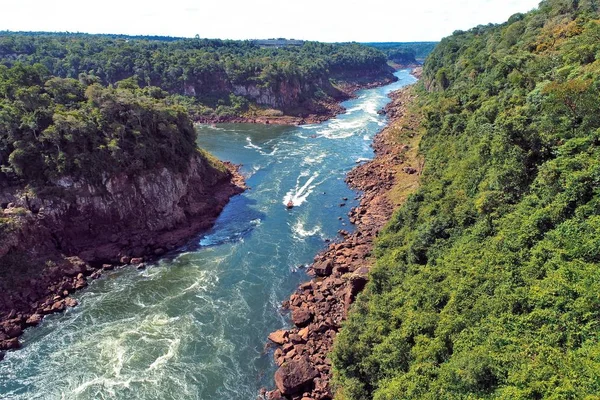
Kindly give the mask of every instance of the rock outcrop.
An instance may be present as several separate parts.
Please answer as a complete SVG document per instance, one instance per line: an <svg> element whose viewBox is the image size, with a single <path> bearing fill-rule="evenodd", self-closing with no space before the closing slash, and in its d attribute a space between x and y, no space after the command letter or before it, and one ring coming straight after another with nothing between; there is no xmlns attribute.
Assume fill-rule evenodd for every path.
<svg viewBox="0 0 600 400"><path fill-rule="evenodd" d="M188 167L183 171L172 171L162 167L136 176L121 175L108 177L101 183L97 184L65 178L59 180L51 191L33 193L22 188L4 189L0 194L0 214L11 221L10 230L4 233L0 246L0 350L19 348L18 337L25 327L39 325L44 315L64 310L78 303L68 295L88 285L88 279L99 277L103 271L130 264L141 267L146 259L156 257L183 244L194 234L211 226L231 196L243 191L243 181L233 165L213 162L198 153L190 159Z"/></svg>
<svg viewBox="0 0 600 400"><path fill-rule="evenodd" d="M231 89L233 93L247 98L262 106L270 107L278 111L278 115L264 115L248 113L243 115L222 116L216 115L205 115L196 117L196 122L203 123L252 123L286 125L296 125L320 123L346 111L338 102L352 98L358 90L386 85L398 79L387 70L365 75L358 74L359 78L355 76L339 76L334 86L325 78L319 79L311 84L302 85L286 82L281 84L278 88L262 87L255 85L233 85ZM316 90L320 90L327 96L318 98L312 93Z"/></svg>

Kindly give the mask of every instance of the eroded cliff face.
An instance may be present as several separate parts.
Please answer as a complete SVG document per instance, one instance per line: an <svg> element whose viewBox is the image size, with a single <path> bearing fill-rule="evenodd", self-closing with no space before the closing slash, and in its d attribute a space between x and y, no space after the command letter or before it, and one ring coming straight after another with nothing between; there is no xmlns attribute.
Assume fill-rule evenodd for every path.
<svg viewBox="0 0 600 400"><path fill-rule="evenodd" d="M52 248L67 255L77 255L89 262L116 262L123 256L139 257L151 253L164 251L178 245L177 235L170 231L202 228L211 224L227 202L230 196L240 191L239 187L231 183L231 171L217 169L202 156L196 155L190 161L185 172L173 172L164 167L134 177L123 175L108 177L100 185L66 177L56 182L56 188L51 195L39 195L23 190L5 191L0 199L5 207L4 214L18 220L18 229L8 236L17 236L18 240L9 240L9 245L0 246L0 257L14 250L26 250L41 254ZM171 243L165 234L170 232L174 238ZM48 243L48 233L51 239Z"/></svg>
<svg viewBox="0 0 600 400"><path fill-rule="evenodd" d="M285 109L298 106L303 101L311 97L316 88L325 86L325 82L321 79L311 84L306 84L302 85L298 83L285 81L280 83L277 88L270 87L262 87L256 84L248 85L233 85L232 92L236 95L245 97L261 105L267 106L278 109ZM328 86L331 86L327 80Z"/></svg>
<svg viewBox="0 0 600 400"><path fill-rule="evenodd" d="M2 350L17 348L19 344L17 338L25 327L39 323L44 315L62 310L77 303L68 297L70 293L87 285L87 277L97 278L103 269L110 269L130 262L137 265L149 257L160 255L183 244L196 233L211 226L231 197L243 190L243 182L231 164L212 164L205 156L198 154L191 158L185 171L175 172L162 167L136 176L119 175L108 177L99 185L66 177L58 181L52 190L36 194L24 187L0 190L1 219L0 239L0 360Z"/></svg>

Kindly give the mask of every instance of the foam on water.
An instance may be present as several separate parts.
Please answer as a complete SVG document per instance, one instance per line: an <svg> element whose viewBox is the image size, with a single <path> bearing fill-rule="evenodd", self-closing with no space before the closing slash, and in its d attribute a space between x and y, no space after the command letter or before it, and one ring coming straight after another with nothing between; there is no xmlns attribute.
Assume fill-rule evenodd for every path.
<svg viewBox="0 0 600 400"><path fill-rule="evenodd" d="M308 198L313 191L319 184L312 184L319 175L319 172L314 172L302 185L301 183L303 178L310 175L310 171L302 171L296 180L295 188L289 190L286 194L283 199L282 204L287 205L290 201L293 203L294 207L302 205Z"/></svg>
<svg viewBox="0 0 600 400"><path fill-rule="evenodd" d="M315 156L316 155L309 155L305 157L304 156L303 162L306 164L318 164L322 162L327 156L327 153L323 152Z"/></svg>
<svg viewBox="0 0 600 400"><path fill-rule="evenodd" d="M276 369L271 350L264 350L268 332L290 326L289 316L280 310L281 303L307 278L304 268L326 244L323 239L336 237L339 229L352 229L347 217L347 211L358 203L353 199L340 208L343 196L352 199L356 196L344 182L344 174L359 161L369 160L373 153L368 143L386 119L375 112L388 102L384 94L413 80L404 72L399 72L401 82L385 87L357 92L358 97L342 104L349 112L324 123L293 127L258 125L236 125L198 126L198 144L219 158L241 164L250 189L231 200L212 229L196 236L178 253L171 253L145 270L126 269L111 271L84 290L75 294L81 305L64 313L46 317L39 327L27 330L23 337L24 349L8 353L0 365L0 398L23 400L36 399L118 400L151 399L247 400L256 398L260 387L274 387L273 376ZM285 206L291 199L296 207L289 211Z"/></svg>
<svg viewBox="0 0 600 400"><path fill-rule="evenodd" d="M314 228L310 229L305 228L305 224L302 220L298 220L293 227L292 230L294 237L299 240L303 240L307 237L314 236L321 232L321 228L318 224Z"/></svg>

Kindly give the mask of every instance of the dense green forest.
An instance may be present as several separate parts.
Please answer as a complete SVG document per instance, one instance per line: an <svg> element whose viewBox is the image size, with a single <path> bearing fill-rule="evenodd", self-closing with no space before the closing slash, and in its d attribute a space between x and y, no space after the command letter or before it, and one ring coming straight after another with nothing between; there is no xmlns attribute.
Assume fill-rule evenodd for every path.
<svg viewBox="0 0 600 400"><path fill-rule="evenodd" d="M337 341L333 359L340 399L597 399L600 393L600 21L597 0L547 0L531 13L513 15L506 24L483 26L445 38L428 58L420 88L425 134L420 147L426 161L421 188L398 210L378 240L376 251L377 261L365 292L359 297Z"/></svg>
<svg viewBox="0 0 600 400"><path fill-rule="evenodd" d="M306 42L300 45L280 48L263 48L251 41L231 41L161 37L135 37L111 35L25 33L1 32L0 40L0 185L20 183L44 185L66 175L98 180L104 175L119 172L136 172L158 164L180 169L186 164L195 148L195 134L189 117L200 114L237 115L247 110L251 103L250 99L233 94L235 85L250 85L278 90L285 85L289 92L295 92L289 87L308 88L303 95L308 98L322 96L331 79L372 73L390 74L384 53L360 44L341 45Z"/></svg>
<svg viewBox="0 0 600 400"><path fill-rule="evenodd" d="M282 103L280 108L292 108L303 101L324 96L328 92L330 79L342 79L368 75L391 75L384 53L371 47L353 43L347 44L329 44L314 42L305 42L298 46L290 46L265 48L253 41L235 41L221 40L74 34L28 33L2 32L0 36L0 63L9 66L19 63L31 65L38 63L46 67L51 74L57 77L79 79L94 79L106 86L131 77L140 87L155 86L180 97L180 104L196 104L201 111L209 113L221 106L221 112L241 113L248 106L242 97L233 95L239 88L252 86L262 89L271 89L275 92L289 90L290 86L302 92L293 104ZM239 91L249 100L256 100L248 97L244 91Z"/></svg>
<svg viewBox="0 0 600 400"><path fill-rule="evenodd" d="M387 57L389 61L400 64L412 64L424 60L433 50L438 42L382 42L380 43L365 43L365 45L375 48L383 52Z"/></svg>
<svg viewBox="0 0 600 400"><path fill-rule="evenodd" d="M43 65L27 66L18 64L13 67L0 66L0 187L9 184L28 184L34 186L42 186L50 184L63 176L82 177L92 181L99 181L104 176L120 172L135 173L161 165L180 170L186 166L192 153L196 151L196 133L185 109L180 106L169 104L166 92L156 87L139 88L132 80L121 81L113 87L106 87L94 82L86 84L76 79L53 77Z"/></svg>

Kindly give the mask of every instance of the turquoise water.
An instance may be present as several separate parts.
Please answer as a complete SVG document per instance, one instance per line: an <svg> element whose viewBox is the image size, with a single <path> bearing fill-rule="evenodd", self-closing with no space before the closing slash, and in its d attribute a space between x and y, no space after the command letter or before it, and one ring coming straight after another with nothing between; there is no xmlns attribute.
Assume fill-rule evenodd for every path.
<svg viewBox="0 0 600 400"><path fill-rule="evenodd" d="M37 328L29 329L22 338L23 350L9 353L0 365L0 399L255 399L261 386L273 387L274 364L271 351L265 349L267 334L290 324L279 305L307 278L304 267L326 244L325 239L335 239L338 229L351 229L346 216L350 208L356 205L356 194L345 185L344 176L357 162L372 157L371 140L385 124L385 117L376 114L389 100L386 94L415 81L406 71L399 71L399 81L385 87L361 91L357 98L344 103L347 113L321 124L292 127L256 125L224 125L198 127L198 144L222 159L243 164L242 171L251 189L231 200L213 229L192 239L186 247L141 271L131 268L112 272L75 295L81 305L62 314L50 316ZM291 198L296 205L291 211L284 206Z"/></svg>

